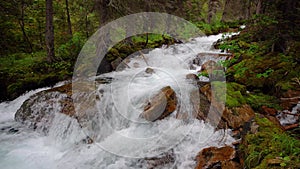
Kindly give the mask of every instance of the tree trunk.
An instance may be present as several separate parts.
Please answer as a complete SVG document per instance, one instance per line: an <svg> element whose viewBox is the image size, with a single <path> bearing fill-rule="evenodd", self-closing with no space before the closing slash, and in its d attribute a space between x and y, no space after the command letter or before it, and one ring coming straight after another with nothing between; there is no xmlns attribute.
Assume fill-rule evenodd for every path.
<svg viewBox="0 0 300 169"><path fill-rule="evenodd" d="M101 0L100 3L101 1L100 12L101 17L100 20L100 25L104 25L108 20L108 16L109 12L108 8L109 8L108 6L110 1L108 0Z"/></svg>
<svg viewBox="0 0 300 169"><path fill-rule="evenodd" d="M54 43L54 34L53 17L53 1L51 0L46 0L46 32L45 36L47 52L47 61L49 62L53 62L55 60Z"/></svg>
<svg viewBox="0 0 300 169"><path fill-rule="evenodd" d="M209 0L208 5L208 10L207 23L209 23L209 25L212 21L217 12L218 8L220 5L220 4L219 0Z"/></svg>
<svg viewBox="0 0 300 169"><path fill-rule="evenodd" d="M19 20L19 24L21 28L23 36L23 38L28 44L30 49L29 51L30 53L33 52L33 48L31 43L26 33L25 29L24 16L24 12L25 4L24 0L22 0L21 5L21 16Z"/></svg>
<svg viewBox="0 0 300 169"><path fill-rule="evenodd" d="M251 17L251 1L249 0L247 0L246 5L246 10L247 8L246 15L246 19L250 19Z"/></svg>
<svg viewBox="0 0 300 169"><path fill-rule="evenodd" d="M67 19L68 27L68 32L70 36L71 38L72 36L72 26L70 16L69 9L68 0L65 0L66 8Z"/></svg>
<svg viewBox="0 0 300 169"><path fill-rule="evenodd" d="M261 14L262 4L262 0L258 0L258 2L256 8L256 12L257 16L259 14Z"/></svg>

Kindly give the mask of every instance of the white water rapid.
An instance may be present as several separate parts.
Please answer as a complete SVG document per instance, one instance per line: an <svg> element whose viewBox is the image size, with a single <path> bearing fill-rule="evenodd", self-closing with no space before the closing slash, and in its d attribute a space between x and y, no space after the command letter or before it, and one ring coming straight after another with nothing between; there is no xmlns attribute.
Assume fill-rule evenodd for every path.
<svg viewBox="0 0 300 169"><path fill-rule="evenodd" d="M57 112L60 107L55 107L51 110L55 116L47 134L29 129L25 126L14 121L14 115L23 102L35 93L48 89L44 88L29 92L13 101L0 103L0 169L122 169L151 168L151 156L159 152L167 151L173 158L170 163L156 167L168 169L172 168L183 169L194 168L196 164L195 159L198 152L207 147L229 145L235 141L229 134L229 130L217 130L209 124L199 120L190 120L186 121L174 118L177 110L168 118L149 123L144 121L139 118L144 102L162 87L169 86L176 92L182 111L189 113L192 111L191 101L189 97L190 92L198 88L185 78L188 73L195 73L201 68L196 66L194 70L190 70L191 62L198 53L216 53L220 51L212 49L212 43L221 38L222 34L213 36L196 38L185 44L178 44L153 50L141 57L131 58L127 63L130 68L102 75L100 77L113 77L112 83L100 85L98 89L102 95L97 105L102 113L100 117L90 119L94 127L82 130L74 119ZM94 140L94 144L85 144L81 140L85 138L87 133L91 133ZM144 74L147 67L151 68L156 72L151 75ZM202 63L212 58L204 57L200 59ZM201 80L207 80L204 76ZM41 109L37 107L37 112ZM48 105L39 105L46 107Z"/></svg>

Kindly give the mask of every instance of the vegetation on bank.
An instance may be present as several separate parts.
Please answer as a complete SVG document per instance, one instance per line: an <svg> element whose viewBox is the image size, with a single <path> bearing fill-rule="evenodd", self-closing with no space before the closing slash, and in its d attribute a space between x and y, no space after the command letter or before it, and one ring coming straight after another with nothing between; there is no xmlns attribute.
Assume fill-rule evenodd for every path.
<svg viewBox="0 0 300 169"><path fill-rule="evenodd" d="M299 2L286 0L284 1L265 1L264 11L254 17L246 23L247 27L239 34L216 44L217 48L233 53L233 58L222 62L223 66L226 67L227 89L227 98L226 102L227 106L238 106L243 103L248 103L258 113L262 113L263 106L277 110L286 109L291 109L291 106L284 106L282 98L291 97L288 93L299 93L300 89L300 55L299 51L300 45L300 24L294 21L300 19ZM244 136L243 144L240 147L240 151L244 153L244 164L246 168L255 168L259 169L268 168L299 168L300 151L299 126L289 131L284 131L273 121L264 118L272 115L258 114L254 121L259 127L257 132L249 133Z"/></svg>
<svg viewBox="0 0 300 169"><path fill-rule="evenodd" d="M245 163L245 167L250 169L251 168L259 169L272 168L288 168L295 169L300 167L300 140L293 137L288 133L283 131L277 126L266 118L260 117L258 114L254 121L259 127L257 133L248 134L245 136L244 143L241 147L241 150L246 154Z"/></svg>

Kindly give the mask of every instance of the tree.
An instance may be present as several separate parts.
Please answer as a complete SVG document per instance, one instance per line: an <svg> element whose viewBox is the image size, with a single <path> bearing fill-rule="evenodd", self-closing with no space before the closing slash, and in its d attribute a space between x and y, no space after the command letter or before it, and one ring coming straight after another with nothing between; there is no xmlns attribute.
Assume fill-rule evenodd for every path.
<svg viewBox="0 0 300 169"><path fill-rule="evenodd" d="M53 1L51 0L46 0L46 36L45 34L46 40L45 38L46 42L47 56L47 61L49 62L53 62L55 60L54 43L54 34L53 17Z"/></svg>
<svg viewBox="0 0 300 169"><path fill-rule="evenodd" d="M69 5L68 0L65 0L66 10L67 18L68 28L68 32L71 37L72 37L72 26L70 16L69 9Z"/></svg>
<svg viewBox="0 0 300 169"><path fill-rule="evenodd" d="M23 0L21 2L21 11L20 15L19 24L21 28L23 35L24 40L28 43L30 49L29 51L30 53L34 51L33 50L32 44L29 39L29 38L26 33L25 28L24 16L25 14L24 15L25 11L25 1Z"/></svg>
<svg viewBox="0 0 300 169"><path fill-rule="evenodd" d="M213 18L216 14L218 7L219 9L220 4L219 0L209 0L208 8L209 6L208 13L207 22L210 24Z"/></svg>

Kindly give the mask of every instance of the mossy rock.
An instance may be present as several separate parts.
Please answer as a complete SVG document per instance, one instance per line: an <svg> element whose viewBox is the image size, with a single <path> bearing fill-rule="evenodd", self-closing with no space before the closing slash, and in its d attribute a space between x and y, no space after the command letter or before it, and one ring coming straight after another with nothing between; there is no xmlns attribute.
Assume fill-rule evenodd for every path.
<svg viewBox="0 0 300 169"><path fill-rule="evenodd" d="M299 168L300 160L300 140L296 139L292 137L270 121L266 118L262 118L257 115L255 119L256 125L257 123L259 127L257 133L246 134L244 141L244 144L240 146L240 150L245 153L246 157L245 162L245 167L248 168L264 169L267 168ZM280 163L275 165L270 162L273 159L281 159Z"/></svg>
<svg viewBox="0 0 300 169"><path fill-rule="evenodd" d="M211 82L215 91L216 96L216 99L219 99L219 101L225 102L226 107L231 108L235 107L239 107L245 104L246 102L246 101L243 95L244 94L246 93L246 87L237 83L231 82L224 84L224 82L216 81L212 82ZM226 90L226 93L223 91ZM226 100L223 99L227 98L226 99Z"/></svg>

